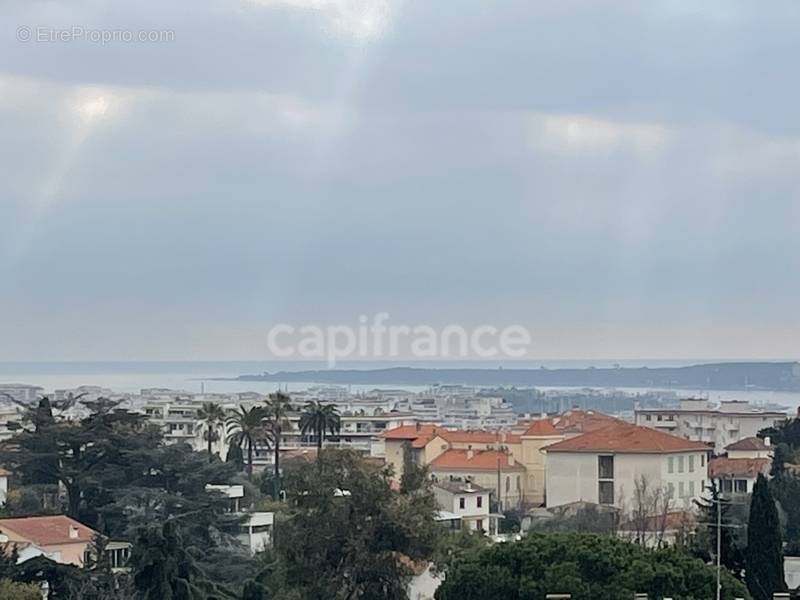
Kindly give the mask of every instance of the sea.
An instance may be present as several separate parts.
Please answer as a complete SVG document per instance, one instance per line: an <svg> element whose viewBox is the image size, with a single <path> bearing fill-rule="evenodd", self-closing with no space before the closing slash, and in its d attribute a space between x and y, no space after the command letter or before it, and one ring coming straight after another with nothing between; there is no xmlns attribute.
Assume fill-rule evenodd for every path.
<svg viewBox="0 0 800 600"><path fill-rule="evenodd" d="M69 389L84 385L100 386L124 393L137 393L144 388L166 388L190 392L227 393L252 391L266 393L281 389L291 392L300 391L320 384L313 382L286 382L235 381L236 376L242 375L327 369L326 363L313 361L88 361L84 362L0 362L0 384L28 384L42 387L47 394L57 389ZM683 359L679 360L583 360L495 361L352 361L338 363L336 369L382 369L394 367L444 368L556 368L665 367L675 367L714 362L735 362L730 360ZM777 404L795 409L800 407L800 393L757 390L736 390L680 389L679 393L688 397L704 397L714 401L739 399L747 400L754 404ZM423 386L395 385L346 385L353 393L370 389L401 388L414 392L423 391ZM662 390L669 388L637 388L617 388L628 393Z"/></svg>

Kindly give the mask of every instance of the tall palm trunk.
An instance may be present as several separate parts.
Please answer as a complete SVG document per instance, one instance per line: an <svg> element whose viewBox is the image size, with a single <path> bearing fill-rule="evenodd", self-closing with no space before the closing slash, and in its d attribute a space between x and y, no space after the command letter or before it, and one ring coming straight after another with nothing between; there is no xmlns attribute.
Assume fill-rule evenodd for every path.
<svg viewBox="0 0 800 600"><path fill-rule="evenodd" d="M253 447L252 442L247 444L247 453L248 461L247 465L248 479L252 479L253 471Z"/></svg>
<svg viewBox="0 0 800 600"><path fill-rule="evenodd" d="M324 433L324 429L322 428L318 428L317 433L317 451L318 449L317 456L318 456L321 451L323 443Z"/></svg>
<svg viewBox="0 0 800 600"><path fill-rule="evenodd" d="M273 498L275 501L279 501L280 489L280 468L279 464L280 448L280 442L281 432L280 427L277 427L274 443L274 475Z"/></svg>
<svg viewBox="0 0 800 600"><path fill-rule="evenodd" d="M211 425L208 426L207 435L207 448L209 457L208 458L210 464L212 461L212 430Z"/></svg>

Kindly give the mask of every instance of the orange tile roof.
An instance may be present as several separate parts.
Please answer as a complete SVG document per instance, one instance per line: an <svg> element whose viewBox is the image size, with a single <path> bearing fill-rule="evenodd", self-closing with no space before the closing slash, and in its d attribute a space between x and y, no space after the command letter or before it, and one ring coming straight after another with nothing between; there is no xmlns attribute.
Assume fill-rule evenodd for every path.
<svg viewBox="0 0 800 600"><path fill-rule="evenodd" d="M64 515L44 516L20 518L0 519L0 533L10 531L38 546L47 546L61 544L83 542L81 543L91 542L98 533L94 530L73 519ZM77 538L70 538L70 526L77 528L78 534Z"/></svg>
<svg viewBox="0 0 800 600"><path fill-rule="evenodd" d="M718 457L710 460L708 464L709 472L709 476L714 479L718 479L726 477L735 477L756 478L759 473L768 474L770 469L771 460L767 458L759 458L755 459L743 458Z"/></svg>
<svg viewBox="0 0 800 600"><path fill-rule="evenodd" d="M701 442L692 441L650 428L630 424L621 421L617 422L602 429L557 442L545 448L545 452L600 452L623 453L667 453L709 450L708 446Z"/></svg>
<svg viewBox="0 0 800 600"><path fill-rule="evenodd" d="M559 432L567 434L576 434L587 433L601 429L615 423L625 423L624 421L597 411L589 410L571 409L551 419L553 425Z"/></svg>
<svg viewBox="0 0 800 600"><path fill-rule="evenodd" d="M382 435L385 439L402 440L413 440L424 435L430 435L434 433L437 428L435 425L427 424L420 424L418 425L405 425L384 431Z"/></svg>
<svg viewBox="0 0 800 600"><path fill-rule="evenodd" d="M530 436L558 436L562 434L554 427L550 419L543 418L532 421L523 435Z"/></svg>
<svg viewBox="0 0 800 600"><path fill-rule="evenodd" d="M482 470L497 471L499 460L500 471L517 470L524 470L524 466L513 460L513 464L509 464L509 455L503 452L495 450L478 450L474 451L451 449L444 452L431 462L429 467L432 471L441 470ZM472 457L468 456L471 451Z"/></svg>
<svg viewBox="0 0 800 600"><path fill-rule="evenodd" d="M410 441L413 448L422 448L435 437L438 436L451 443L457 443L492 444L496 443L505 444L518 444L522 442L519 435L504 432L452 430L444 427L428 424L421 424L418 429L416 425L407 425L387 430L382 434L385 440L403 440Z"/></svg>

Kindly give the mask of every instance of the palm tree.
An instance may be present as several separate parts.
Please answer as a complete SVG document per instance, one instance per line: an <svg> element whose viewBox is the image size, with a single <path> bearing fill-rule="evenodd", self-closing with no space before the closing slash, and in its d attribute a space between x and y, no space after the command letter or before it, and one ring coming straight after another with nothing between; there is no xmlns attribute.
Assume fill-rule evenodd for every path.
<svg viewBox="0 0 800 600"><path fill-rule="evenodd" d="M219 439L218 430L219 426L225 421L225 411L220 405L212 402L204 402L199 410L197 415L199 420L205 425L206 429L204 436L207 442L207 448L209 456L209 462L211 462L213 457L212 452L212 443Z"/></svg>
<svg viewBox="0 0 800 600"><path fill-rule="evenodd" d="M267 441L267 429L265 423L266 414L264 407L254 407L250 409L241 406L234 410L232 415L226 421L226 428L228 436L228 443L245 449L247 456L247 467L248 477L252 479L253 467L253 457L254 449L257 443Z"/></svg>
<svg viewBox="0 0 800 600"><path fill-rule="evenodd" d="M291 404L291 399L289 395L279 390L278 392L271 393L265 403L265 421L268 427L274 454L274 480L273 499L277 501L279 499L280 487L280 468L279 464L280 456L280 448L281 438L283 431L291 428L291 424L288 418L289 413L292 409Z"/></svg>
<svg viewBox="0 0 800 600"><path fill-rule="evenodd" d="M327 433L334 436L338 434L341 428L341 421L336 406L332 404L324 405L318 401L310 401L305 406L299 423L302 434L306 435L312 433L316 440L318 455L322 448L323 442Z"/></svg>

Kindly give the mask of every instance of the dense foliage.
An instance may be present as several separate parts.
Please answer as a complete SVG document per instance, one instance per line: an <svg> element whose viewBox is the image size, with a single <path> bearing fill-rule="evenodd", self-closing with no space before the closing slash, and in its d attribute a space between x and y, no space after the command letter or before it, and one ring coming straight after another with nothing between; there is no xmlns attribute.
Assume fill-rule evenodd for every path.
<svg viewBox="0 0 800 600"><path fill-rule="evenodd" d="M740 580L744 579L746 538L746 524L748 517L748 504L741 500L734 501L721 495L718 485L713 483L709 487L710 497L697 502L699 524L689 544L689 548L693 555L709 563L716 560L717 546L717 523L719 518L720 526L720 546L721 564Z"/></svg>
<svg viewBox="0 0 800 600"><path fill-rule="evenodd" d="M11 499L3 510L7 516L24 516L46 512L66 514L94 528L109 539L143 543L143 529L152 537L153 531L171 523L180 545L191 555L201 571L212 575L223 597L234 598L239 594L246 574L253 566L249 552L234 539L242 517L230 513L228 498L206 490L206 484L231 484L241 481L235 463L226 463L183 444L165 445L160 431L150 426L144 416L116 408L114 403L103 400L87 404L90 414L78 421L56 416L47 398L38 405L27 412L15 436L0 447L0 460L13 474ZM16 569L10 578L21 581L48 581L52 589L51 598L116 598L123 587L112 575L105 584L106 590L96 590L98 577L89 578L86 572L67 565L57 565L45 559L24 562L25 572Z"/></svg>
<svg viewBox="0 0 800 600"><path fill-rule="evenodd" d="M516 543L496 544L457 564L436 593L437 600L544 600L546 593L571 593L573 600L616 600L633 597L634 592L642 592L658 598L667 596L679 600L706 600L715 596L715 570L691 556L681 547L652 550L608 536L574 533L570 534L533 534ZM727 572L722 573L722 599L729 600L738 597L749 598L747 590Z"/></svg>
<svg viewBox="0 0 800 600"><path fill-rule="evenodd" d="M269 576L277 597L316 600L339 598L385 599L406 597L406 587L417 563L432 558L442 531L433 518L437 507L428 486L402 495L391 489L388 471L367 461L354 451L326 449L319 454L317 463L304 465L287 477L290 507L287 518L281 525L277 548L278 562Z"/></svg>
<svg viewBox="0 0 800 600"><path fill-rule="evenodd" d="M763 438L770 437L774 447L772 464L770 473L771 479L769 483L771 493L779 505L781 521L782 537L786 545L786 553L790 555L800 555L800 477L797 476L800 451L800 419L793 418L786 420L776 427L762 430L758 435Z"/></svg>
<svg viewBox="0 0 800 600"><path fill-rule="evenodd" d="M783 563L782 544L778 514L768 482L763 475L759 475L753 490L748 528L748 544L745 556L746 562L746 583L755 600L771 600L773 592L785 590L785 583Z"/></svg>

